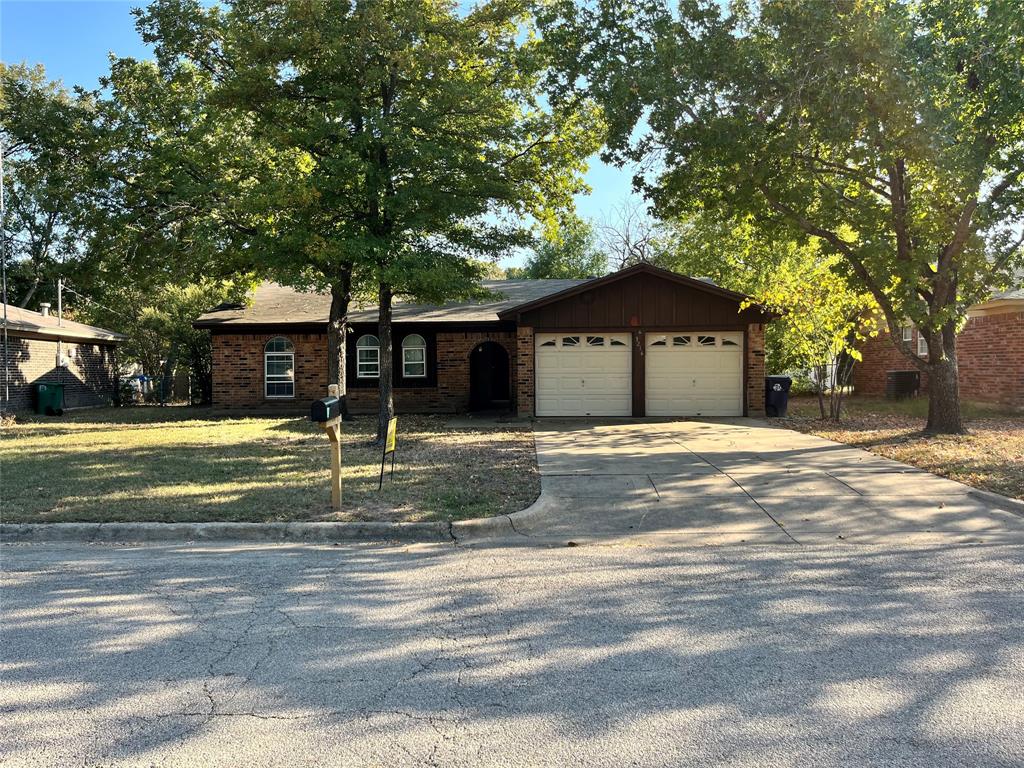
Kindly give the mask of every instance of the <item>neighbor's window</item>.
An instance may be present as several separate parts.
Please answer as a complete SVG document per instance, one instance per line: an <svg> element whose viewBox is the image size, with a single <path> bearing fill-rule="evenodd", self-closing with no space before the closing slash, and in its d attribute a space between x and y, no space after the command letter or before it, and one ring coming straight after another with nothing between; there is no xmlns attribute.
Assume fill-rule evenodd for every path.
<svg viewBox="0 0 1024 768"><path fill-rule="evenodd" d="M412 334L405 337L402 342L403 378L426 378L426 343L424 338L417 334Z"/></svg>
<svg viewBox="0 0 1024 768"><path fill-rule="evenodd" d="M909 325L904 325L901 330L902 336L902 341L908 343L912 341L913 335L913 326Z"/></svg>
<svg viewBox="0 0 1024 768"><path fill-rule="evenodd" d="M917 354L920 356L924 356L928 354L928 345L927 341L923 335L919 331L917 341Z"/></svg>
<svg viewBox="0 0 1024 768"><path fill-rule="evenodd" d="M265 397L270 398L294 398L294 348L291 342L283 337L275 337L268 341L265 347Z"/></svg>
<svg viewBox="0 0 1024 768"><path fill-rule="evenodd" d="M380 356L379 341L376 336L368 334L359 338L356 344L357 378L379 378L379 360Z"/></svg>

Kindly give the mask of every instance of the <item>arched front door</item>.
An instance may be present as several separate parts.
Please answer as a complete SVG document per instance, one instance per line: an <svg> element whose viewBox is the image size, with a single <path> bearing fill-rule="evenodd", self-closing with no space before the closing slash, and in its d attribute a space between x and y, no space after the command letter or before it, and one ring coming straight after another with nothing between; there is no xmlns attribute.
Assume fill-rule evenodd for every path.
<svg viewBox="0 0 1024 768"><path fill-rule="evenodd" d="M476 346L470 356L470 410L507 410L511 409L509 356L503 346L495 342L487 341Z"/></svg>

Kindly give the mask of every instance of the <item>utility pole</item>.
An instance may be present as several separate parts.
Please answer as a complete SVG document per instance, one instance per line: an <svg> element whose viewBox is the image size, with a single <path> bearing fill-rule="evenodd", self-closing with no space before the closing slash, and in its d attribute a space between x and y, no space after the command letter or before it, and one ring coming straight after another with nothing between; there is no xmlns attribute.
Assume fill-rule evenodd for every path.
<svg viewBox="0 0 1024 768"><path fill-rule="evenodd" d="M57 344L57 358L56 363L58 382L63 382L64 357L63 352L63 341L61 337L58 337ZM57 283L57 300L58 326L62 326L62 308L63 278L58 276Z"/></svg>
<svg viewBox="0 0 1024 768"><path fill-rule="evenodd" d="M3 322L2 334L3 352L3 400L0 404L0 413L8 410L10 406L9 382L10 378L10 364L8 334L7 256L7 230L5 185L3 156L4 158L4 149L2 141L0 141L0 273L0 282L2 284Z"/></svg>

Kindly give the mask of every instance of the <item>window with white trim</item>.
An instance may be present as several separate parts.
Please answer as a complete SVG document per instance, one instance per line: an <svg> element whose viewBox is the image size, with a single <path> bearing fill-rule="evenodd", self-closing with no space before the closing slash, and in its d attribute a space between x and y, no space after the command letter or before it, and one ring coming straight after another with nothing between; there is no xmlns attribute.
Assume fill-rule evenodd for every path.
<svg viewBox="0 0 1024 768"><path fill-rule="evenodd" d="M402 355L403 365L402 372L403 378L425 378L427 374L426 367L426 343L424 337L418 334L410 334L402 340Z"/></svg>
<svg viewBox="0 0 1024 768"><path fill-rule="evenodd" d="M918 331L917 344L917 352L918 356L925 356L929 353L927 341L923 335L920 331Z"/></svg>
<svg viewBox="0 0 1024 768"><path fill-rule="evenodd" d="M380 351L378 337L367 333L358 339L356 345L356 354L357 378L378 378L380 369Z"/></svg>
<svg viewBox="0 0 1024 768"><path fill-rule="evenodd" d="M908 343L912 342L913 336L913 325L906 325L901 328L902 337L902 341Z"/></svg>
<svg viewBox="0 0 1024 768"><path fill-rule="evenodd" d="M265 398L294 398L294 348L292 343L284 337L276 337L269 340L265 346Z"/></svg>

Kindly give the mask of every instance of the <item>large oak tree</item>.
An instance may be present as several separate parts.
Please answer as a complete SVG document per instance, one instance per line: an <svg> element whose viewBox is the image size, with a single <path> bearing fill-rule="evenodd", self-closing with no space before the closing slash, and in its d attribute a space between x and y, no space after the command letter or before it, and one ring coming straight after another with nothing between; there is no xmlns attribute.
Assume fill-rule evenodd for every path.
<svg viewBox="0 0 1024 768"><path fill-rule="evenodd" d="M185 65L209 76L214 87L208 105L219 112L221 125L235 123L254 139L256 160L224 192L253 228L252 268L295 287L327 289L332 297L328 330L329 379L344 388L345 339L349 307L354 298L375 297L380 304L381 432L392 412L390 308L394 296L439 301L473 294L483 260L528 242L530 217L544 219L582 189L583 160L597 148L598 114L575 100L554 111L540 97L539 83L548 63L533 33L527 3L516 0L485 2L464 11L448 0L235 0L209 7L195 0L158 0L139 17L144 38L155 47L161 67L169 76Z"/></svg>

